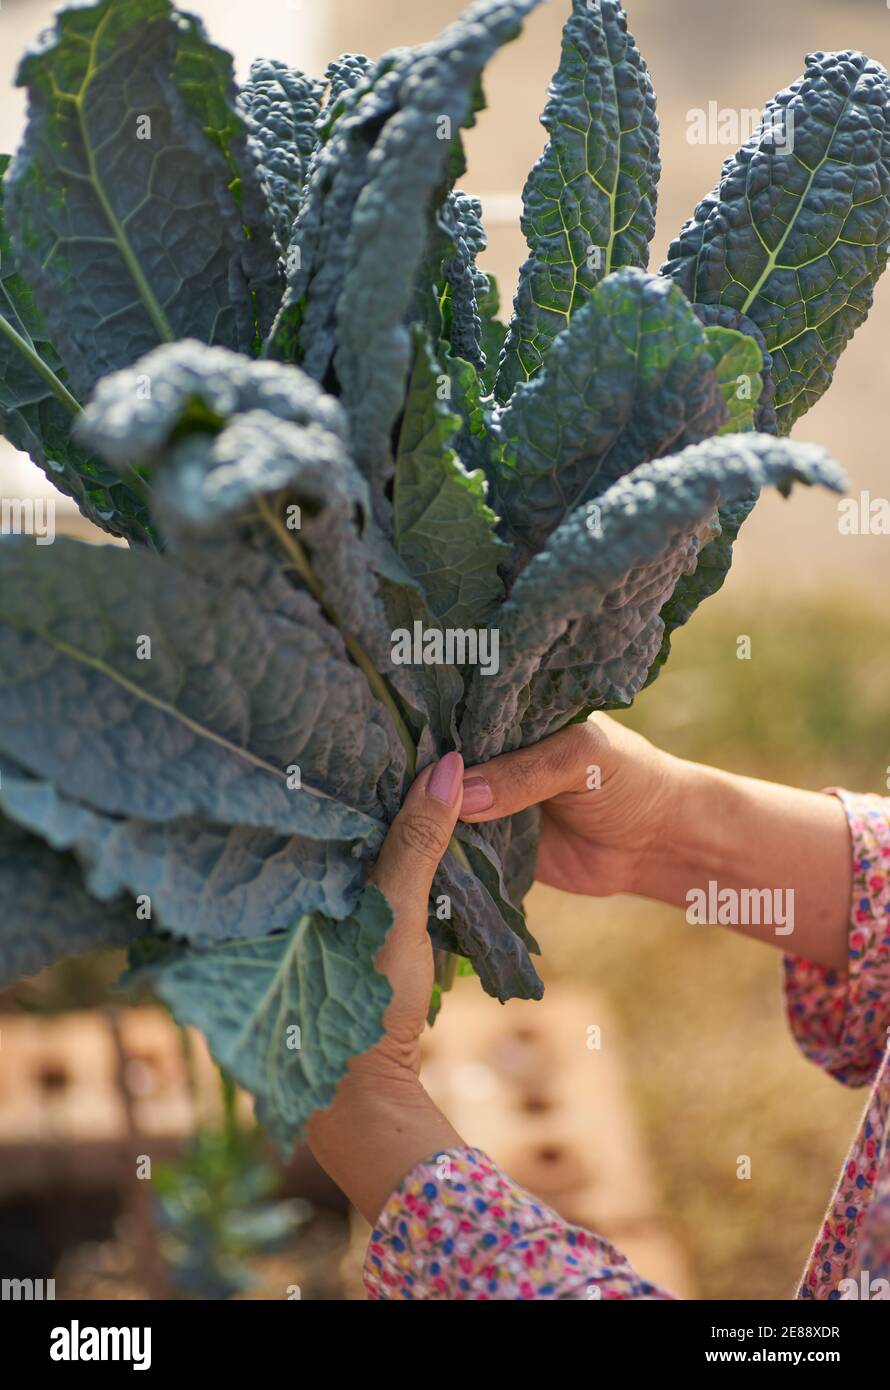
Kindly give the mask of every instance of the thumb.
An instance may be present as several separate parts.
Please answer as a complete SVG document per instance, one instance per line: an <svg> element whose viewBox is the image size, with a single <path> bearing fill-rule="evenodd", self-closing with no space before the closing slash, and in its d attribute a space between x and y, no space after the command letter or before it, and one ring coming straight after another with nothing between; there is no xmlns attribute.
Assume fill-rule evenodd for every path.
<svg viewBox="0 0 890 1390"><path fill-rule="evenodd" d="M485 764L465 769L461 821L479 823L506 816L566 792L584 791L592 768L603 760L609 745L608 736L600 725L591 721L567 727L537 744L495 758Z"/></svg>
<svg viewBox="0 0 890 1390"><path fill-rule="evenodd" d="M461 801L464 764L459 752L449 752L438 762L423 770L415 780L401 808L391 824L370 879L389 900L398 925L416 922L418 933L426 932L428 899L436 870L445 853L454 830Z"/></svg>

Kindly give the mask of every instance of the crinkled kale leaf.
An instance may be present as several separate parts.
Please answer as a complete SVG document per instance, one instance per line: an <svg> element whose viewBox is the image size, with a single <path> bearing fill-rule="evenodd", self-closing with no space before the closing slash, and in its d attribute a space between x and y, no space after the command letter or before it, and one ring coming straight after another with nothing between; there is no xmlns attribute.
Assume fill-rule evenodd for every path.
<svg viewBox="0 0 890 1390"><path fill-rule="evenodd" d="M654 233L660 163L658 128L652 83L617 0L588 5L587 0L572 0L572 13L564 28L561 60L541 119L551 139L525 186L522 225L531 254L523 266L496 387L498 399L507 400L517 384L532 379L542 365L548 349L598 283L612 271L625 266L647 268L649 243Z"/></svg>
<svg viewBox="0 0 890 1390"><path fill-rule="evenodd" d="M875 284L887 262L890 231L887 203L890 180L890 89L885 68L858 52L810 55L804 75L767 105L762 128L725 164L717 189L702 201L671 247L662 273L675 280L695 303L726 306L748 316L761 330L772 358L779 432L785 435L829 386L840 354L871 308Z"/></svg>
<svg viewBox="0 0 890 1390"><path fill-rule="evenodd" d="M627 269L609 276L591 295L553 345L534 380L518 385L497 423L503 450L492 471L494 504L521 557L535 554L560 522L638 464L717 434L729 415L703 329L684 295L659 277Z"/></svg>

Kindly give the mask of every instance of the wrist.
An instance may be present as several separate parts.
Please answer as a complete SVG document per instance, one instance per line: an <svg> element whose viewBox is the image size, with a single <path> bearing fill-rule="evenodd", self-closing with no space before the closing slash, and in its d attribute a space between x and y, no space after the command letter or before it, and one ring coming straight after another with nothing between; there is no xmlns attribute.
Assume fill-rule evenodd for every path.
<svg viewBox="0 0 890 1390"><path fill-rule="evenodd" d="M394 1069L382 1064L372 1052L353 1060L348 1073L339 1086L332 1106L313 1115L308 1128L308 1144L318 1162L372 1225L391 1193L417 1164L451 1148L462 1146L461 1138L431 1100L417 1076L409 1069Z"/></svg>
<svg viewBox="0 0 890 1390"><path fill-rule="evenodd" d="M715 923L837 970L846 969L852 877L850 837L844 808L836 798L820 793L783 786L677 759L668 780L670 791L662 830L639 860L632 891L644 897L687 908L694 902L699 913L704 893L711 913L712 889L717 908Z"/></svg>
<svg viewBox="0 0 890 1390"><path fill-rule="evenodd" d="M679 876L686 879L692 869L696 850L698 807L702 797L702 775L712 770L658 750L657 772L651 785L649 826L644 840L627 868L627 881L621 890L633 896L669 901L669 880Z"/></svg>
<svg viewBox="0 0 890 1390"><path fill-rule="evenodd" d="M679 906L685 905L689 889L709 879L729 876L733 880L751 867L746 861L750 835L750 820L755 809L748 804L746 790L755 784L730 772L665 754L662 772L659 829L636 864L633 894Z"/></svg>

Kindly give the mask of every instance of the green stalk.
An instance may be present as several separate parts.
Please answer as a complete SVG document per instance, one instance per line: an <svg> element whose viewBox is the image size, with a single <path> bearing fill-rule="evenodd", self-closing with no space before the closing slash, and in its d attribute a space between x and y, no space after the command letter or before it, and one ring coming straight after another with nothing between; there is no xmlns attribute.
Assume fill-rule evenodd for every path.
<svg viewBox="0 0 890 1390"><path fill-rule="evenodd" d="M452 835L448 847L449 851L462 868L469 873L473 872L472 868L462 846L455 835Z"/></svg>
<svg viewBox="0 0 890 1390"><path fill-rule="evenodd" d="M0 335L5 336L27 362L32 369L45 383L59 402L76 418L83 412L79 402L39 354L30 338L19 332L10 320L0 313ZM151 497L152 489L146 480L142 478L131 464L126 464L128 482L146 499ZM15 308L5 291L4 296L14 314Z"/></svg>
<svg viewBox="0 0 890 1390"><path fill-rule="evenodd" d="M450 952L434 949L434 961L436 981L443 991L449 990L453 985L457 970L458 957Z"/></svg>
<svg viewBox="0 0 890 1390"><path fill-rule="evenodd" d="M221 1088L222 1110L222 1128L227 1150L231 1154L235 1152L238 1139L237 1108L237 1086L230 1073L217 1063L215 1064Z"/></svg>
<svg viewBox="0 0 890 1390"><path fill-rule="evenodd" d="M4 316L0 314L0 331L12 344L69 412L76 417L81 413L80 404L33 347Z"/></svg>

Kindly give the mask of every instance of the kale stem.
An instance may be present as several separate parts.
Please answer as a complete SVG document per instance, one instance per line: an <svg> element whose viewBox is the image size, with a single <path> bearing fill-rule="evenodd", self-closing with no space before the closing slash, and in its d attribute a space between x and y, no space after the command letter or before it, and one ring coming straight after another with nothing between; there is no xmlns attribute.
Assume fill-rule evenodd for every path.
<svg viewBox="0 0 890 1390"><path fill-rule="evenodd" d="M56 398L77 419L82 413L82 408L79 402L38 353L33 343L16 329L12 323L0 314L0 335L4 335L28 363L34 372L40 376ZM133 466L127 462L126 467L128 475L127 480L146 499L150 497L152 490L149 483L141 477Z"/></svg>
<svg viewBox="0 0 890 1390"><path fill-rule="evenodd" d="M12 344L33 369L38 374L54 395L69 411L75 417L81 413L81 405L64 384L44 361L34 347L17 331L13 325L0 314L0 333L7 337Z"/></svg>
<svg viewBox="0 0 890 1390"><path fill-rule="evenodd" d="M435 980L442 992L450 991L453 986L457 971L458 957L450 952L440 949L433 949Z"/></svg>
<svg viewBox="0 0 890 1390"><path fill-rule="evenodd" d="M325 598L322 586L302 545L285 525L265 497L259 496L258 501L260 513L288 554L295 568L331 623L337 628L352 659L364 674L374 694L387 710L406 753L408 774L413 779L416 774L416 748L410 732L386 680L377 670L364 648L342 625L338 615Z"/></svg>
<svg viewBox="0 0 890 1390"><path fill-rule="evenodd" d="M469 873L473 871L465 852L456 835L453 835L449 842L448 849L459 865Z"/></svg>
<svg viewBox="0 0 890 1390"><path fill-rule="evenodd" d="M357 640L343 627L336 612L326 600L321 583L303 546L286 526L265 497L259 496L258 501L260 513L289 556L295 568L331 623L337 628L352 659L362 671L375 695L388 711L406 753L408 773L412 779L416 776L416 748L411 734L386 680L377 670L368 654ZM456 835L452 835L447 848L458 864L468 873L473 872L465 852Z"/></svg>

